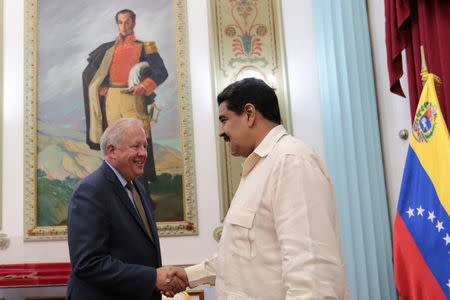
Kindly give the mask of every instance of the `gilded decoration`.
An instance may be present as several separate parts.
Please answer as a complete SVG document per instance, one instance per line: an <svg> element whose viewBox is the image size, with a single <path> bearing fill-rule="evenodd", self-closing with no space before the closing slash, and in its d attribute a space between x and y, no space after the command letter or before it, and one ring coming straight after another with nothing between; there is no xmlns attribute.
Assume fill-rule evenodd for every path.
<svg viewBox="0 0 450 300"><path fill-rule="evenodd" d="M275 89L279 100L279 105L284 126L290 131L291 124L287 91L287 83L284 64L283 36L281 22L281 12L280 1L272 0L213 0L210 4L210 23L213 28L211 36L213 55L211 55L214 72L213 84L216 95L232 82L248 77L260 78ZM222 222L240 181L242 158L231 157L228 146L218 137L216 141L218 147L220 202L221 216ZM214 104L217 113L217 104L214 98ZM217 121L216 128L220 126Z"/></svg>

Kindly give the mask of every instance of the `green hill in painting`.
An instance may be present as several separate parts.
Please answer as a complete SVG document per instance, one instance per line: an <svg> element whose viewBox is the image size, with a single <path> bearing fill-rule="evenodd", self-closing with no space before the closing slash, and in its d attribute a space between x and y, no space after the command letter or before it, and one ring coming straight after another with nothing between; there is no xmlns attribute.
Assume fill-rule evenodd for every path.
<svg viewBox="0 0 450 300"><path fill-rule="evenodd" d="M39 200L37 207L37 214L38 226L52 226L67 225L67 208L74 187L79 180L79 178L67 177L63 181L56 179L51 180L47 178L44 171L38 169L37 172L38 176L37 183L37 196Z"/></svg>
<svg viewBox="0 0 450 300"><path fill-rule="evenodd" d="M151 197L155 205L155 216L157 221L162 222L184 221L183 192L182 174L178 174L174 175L166 173L162 174L157 176L157 180L150 184Z"/></svg>
<svg viewBox="0 0 450 300"><path fill-rule="evenodd" d="M63 137L52 137L38 132L37 187L37 226L55 226L67 224L67 208L74 188L78 181L94 171L103 161L100 151L91 150L86 143ZM155 214L158 221L172 221L183 220L183 200L182 173L183 167L181 153L175 149L154 143L154 152L158 181L151 184L151 195L156 205Z"/></svg>

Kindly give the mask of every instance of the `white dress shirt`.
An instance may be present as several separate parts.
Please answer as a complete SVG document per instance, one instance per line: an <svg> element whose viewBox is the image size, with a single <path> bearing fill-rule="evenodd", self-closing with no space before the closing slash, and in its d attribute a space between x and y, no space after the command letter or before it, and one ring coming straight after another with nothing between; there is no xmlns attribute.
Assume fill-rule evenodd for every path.
<svg viewBox="0 0 450 300"><path fill-rule="evenodd" d="M299 140L287 134L281 125L272 129L254 151L248 156L243 165L241 182L231 204L225 220L221 239L218 246L218 252L210 259L186 269L191 288L202 284L216 285L216 299L349 299L349 295L340 238L338 218L332 182L324 166L311 148Z"/></svg>

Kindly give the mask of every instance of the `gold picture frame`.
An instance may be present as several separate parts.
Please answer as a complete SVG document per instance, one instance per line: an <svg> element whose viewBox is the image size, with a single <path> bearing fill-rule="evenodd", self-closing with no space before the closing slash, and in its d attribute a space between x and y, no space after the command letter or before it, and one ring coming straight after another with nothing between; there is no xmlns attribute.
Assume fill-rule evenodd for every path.
<svg viewBox="0 0 450 300"><path fill-rule="evenodd" d="M191 297L191 299L200 300L204 300L204 290L186 290L186 291L189 295L190 296L198 297L198 299L196 298Z"/></svg>
<svg viewBox="0 0 450 300"><path fill-rule="evenodd" d="M105 0L96 1L87 6L77 2L57 1L46 2L47 6L62 5L60 9L70 9L70 18L57 18L62 24L41 25L38 21L40 14L49 12L39 10L40 0L24 0L25 20L24 49L24 80L25 84L24 93L24 241L45 240L61 240L67 238L67 226L62 222L54 222L49 225L43 225L39 222L38 209L41 202L38 198L38 179L43 173L38 166L39 158L42 152L41 141L52 141L48 137L40 138L42 129L51 130L52 128L42 126L42 115L38 115L44 105L39 100L45 99L47 89L39 89L39 84L49 83L48 90L54 89L53 82L45 82L44 73L39 71L40 66L38 60L42 58L38 32L50 28L46 33L54 35L51 47L56 48L70 41L85 40L90 39L81 35L71 36L77 33L89 34L90 30L107 20L94 20L99 10L116 9L114 13L126 7L137 10L136 27L136 36L139 37L138 26L143 23L158 19L162 22L167 22L173 16L172 34L168 38L164 31L169 27L166 23L158 27L144 25L140 31L152 31L153 36L146 39L170 38L174 47L166 46L173 54L170 59L165 60L166 65L172 64L169 74L168 84L174 87L169 91L157 89L158 97L170 98L175 104L163 108L163 112L176 115L179 122L166 116L166 121L160 119L159 123L152 126L153 144L155 148L154 127L160 126L159 132L163 132L167 124L171 126L168 134L177 135L177 140L163 140L165 149L176 148L179 177L176 182L182 189L177 212L181 211L179 219L173 220L169 218L160 222L157 215L157 225L160 236L198 235L197 201L196 197L192 106L191 102L187 8L186 0L158 1L159 7L164 6L165 10L155 12L148 7L157 3L149 0L125 0L113 4ZM73 84L81 86L81 71L87 64L86 59L89 53L104 41L97 35L93 35L94 42L90 48L83 48L79 55L71 55L68 59L77 57L76 63L73 67L75 79L66 81L69 86ZM98 165L102 160L99 152L86 148L78 143L65 139L80 152L89 153L89 158ZM54 68L49 68L48 73L55 72L55 76L61 76L57 58L49 56L48 63L55 64ZM54 33L58 27L69 24L73 30L58 35ZM63 219L66 208L63 206L53 214ZM117 35L117 29L112 12L108 21ZM86 12L93 15L92 21L81 19ZM65 100L65 90L58 90L53 92L61 95L61 101ZM138 18L145 14L155 13L153 18ZM83 30L75 31L82 21L86 22ZM91 4L103 5L103 9L92 9ZM155 157L156 169L164 173L166 166L159 168ZM107 32L107 39L115 39L111 32ZM158 46L160 54L165 44L161 42ZM77 50L76 46L72 47L68 55ZM82 92L77 94L81 102L83 96ZM55 105L56 114L59 106ZM80 157L72 157L74 161ZM97 168L91 167L90 172ZM80 10L86 7L85 12ZM117 9L113 7L121 5Z"/></svg>
<svg viewBox="0 0 450 300"><path fill-rule="evenodd" d="M284 41L281 20L281 1L273 0L252 0L243 2L235 0L210 0L209 5L209 14L211 50L211 61L213 72L213 95L215 111L215 115L218 116L217 95L228 85L237 80L247 77L256 77L262 79L275 89L278 99L282 122L288 132L292 132L292 128L285 62ZM240 181L241 167L244 159L240 157L232 157L227 144L221 138L216 137L219 180L220 217L223 222L232 199ZM217 133L221 125L217 120L216 129Z"/></svg>

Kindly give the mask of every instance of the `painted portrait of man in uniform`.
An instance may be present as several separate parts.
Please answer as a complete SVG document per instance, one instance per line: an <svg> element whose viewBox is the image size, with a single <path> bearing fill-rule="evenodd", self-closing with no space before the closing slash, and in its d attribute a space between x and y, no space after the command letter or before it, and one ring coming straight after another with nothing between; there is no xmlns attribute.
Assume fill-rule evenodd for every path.
<svg viewBox="0 0 450 300"><path fill-rule="evenodd" d="M143 175L139 179L148 190L150 182L156 181L156 177L151 132L151 121L157 122L153 115L158 108L155 103L156 89L168 78L168 72L160 55L155 41L141 41L136 38L134 31L136 23L136 15L131 9L122 9L116 13L115 18L118 29L118 34L115 40L102 44L89 54L87 67L83 70L83 85L86 128L86 142L91 149L100 150L100 138L106 127L120 118L134 118L143 121L148 144L148 153Z"/></svg>
<svg viewBox="0 0 450 300"><path fill-rule="evenodd" d="M183 155L180 130L179 92L177 77L177 51L174 10L174 1L160 0L86 0L70 1L57 0L53 1L37 1L37 69L37 226L54 226L66 224L68 201L76 183L97 168L102 161L98 143L103 130L118 118L129 117L141 119L145 126L149 146L147 163L141 180L149 190L156 207L155 211L157 222L174 222L183 220L184 213L183 194Z"/></svg>

